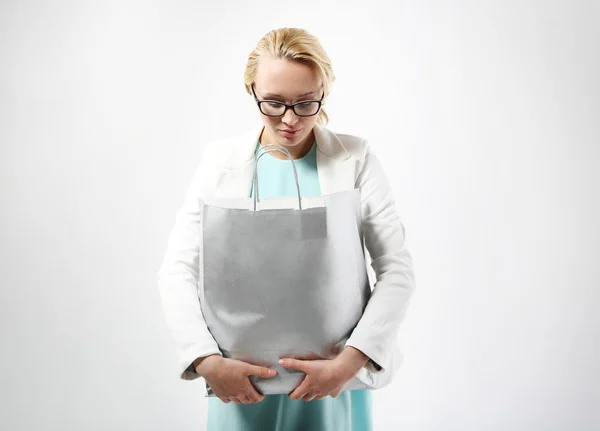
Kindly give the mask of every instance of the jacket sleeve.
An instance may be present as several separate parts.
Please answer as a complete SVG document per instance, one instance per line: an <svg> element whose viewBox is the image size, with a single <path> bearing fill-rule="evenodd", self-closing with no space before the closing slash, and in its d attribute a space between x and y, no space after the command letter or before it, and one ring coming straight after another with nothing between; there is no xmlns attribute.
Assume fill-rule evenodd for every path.
<svg viewBox="0 0 600 431"><path fill-rule="evenodd" d="M370 363L365 367L375 373L381 373L393 366L394 349L399 327L405 316L415 285L411 256L405 244L405 229L397 212L389 183L376 156L371 150L369 144L365 140L363 147L364 156L362 165L359 169L355 187L360 189L363 221L363 233L366 247L371 257L371 264L376 276L376 281L370 298L361 318L346 343L358 349L370 358Z"/></svg>
<svg viewBox="0 0 600 431"><path fill-rule="evenodd" d="M197 290L199 278L199 262L198 243L200 223L198 196L202 196L208 178L206 152L193 177L182 206L176 216L175 224L170 233L166 252L161 267L156 275L165 321L175 345L178 358L178 368L181 380L193 380L199 377L192 364L196 358L214 354L221 354L219 347L208 329L201 310Z"/></svg>

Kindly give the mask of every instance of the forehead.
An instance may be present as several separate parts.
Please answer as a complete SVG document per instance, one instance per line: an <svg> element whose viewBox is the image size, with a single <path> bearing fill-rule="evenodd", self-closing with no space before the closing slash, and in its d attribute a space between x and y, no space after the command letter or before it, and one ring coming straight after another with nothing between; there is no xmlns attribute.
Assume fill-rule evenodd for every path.
<svg viewBox="0 0 600 431"><path fill-rule="evenodd" d="M310 92L315 92L319 93L322 85L322 81L317 69L309 65L294 61L282 59L275 59L268 57L264 57L259 60L255 82L255 88L262 95L266 94L279 95L285 98L292 99Z"/></svg>

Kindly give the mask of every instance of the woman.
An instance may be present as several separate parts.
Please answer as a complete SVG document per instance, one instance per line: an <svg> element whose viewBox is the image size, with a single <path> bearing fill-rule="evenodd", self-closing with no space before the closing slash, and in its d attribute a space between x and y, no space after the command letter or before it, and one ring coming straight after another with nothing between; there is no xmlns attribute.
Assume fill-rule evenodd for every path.
<svg viewBox="0 0 600 431"><path fill-rule="evenodd" d="M207 144L202 161L195 174L171 235L163 264L157 276L167 324L173 335L179 354L182 379L192 380L202 376L217 396L209 399L208 430L368 430L372 428L372 393L368 390L344 391L344 386L364 367L373 375L374 388L383 387L391 381L402 360L396 346L396 335L414 289L412 259L405 245L404 227L396 211L389 184L367 141L355 136L334 133L325 127L328 119L322 107L328 96L334 77L329 58L316 38L302 29L282 28L270 32L261 39L249 57L244 78L247 92L255 99L262 122L261 126L243 135ZM288 395L261 395L251 383L249 376L274 377L275 371L268 368L223 357L203 318L197 295L198 272L197 235L199 223L197 197L249 197L253 195L252 178L256 153L262 146L275 143L285 146L295 161L301 190L304 196L326 194L356 188L360 189L364 238L377 281L363 315L339 355L333 359L301 360L285 357L281 366L306 372L305 380ZM258 167L260 197L295 196L296 190L290 162L284 154L272 152L262 157Z"/></svg>

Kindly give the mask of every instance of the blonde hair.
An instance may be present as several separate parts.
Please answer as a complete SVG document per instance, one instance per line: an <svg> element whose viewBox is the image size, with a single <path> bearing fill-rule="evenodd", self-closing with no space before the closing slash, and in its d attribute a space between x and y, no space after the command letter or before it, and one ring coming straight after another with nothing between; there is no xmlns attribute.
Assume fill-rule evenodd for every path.
<svg viewBox="0 0 600 431"><path fill-rule="evenodd" d="M300 62L316 68L319 72L323 80L323 88L324 92L323 105L329 94L332 84L335 78L329 57L316 37L312 35L303 29L295 28L281 28L270 31L263 36L249 56L244 75L244 82L247 93L251 95L251 86L254 82L256 77L258 64L261 56L268 56L278 59L285 59ZM317 124L326 125L329 120L322 106L317 117Z"/></svg>

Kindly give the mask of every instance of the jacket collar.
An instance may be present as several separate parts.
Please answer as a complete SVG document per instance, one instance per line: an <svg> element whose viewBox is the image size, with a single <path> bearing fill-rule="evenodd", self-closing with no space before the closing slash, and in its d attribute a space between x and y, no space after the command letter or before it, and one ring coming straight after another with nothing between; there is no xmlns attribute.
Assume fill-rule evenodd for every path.
<svg viewBox="0 0 600 431"><path fill-rule="evenodd" d="M236 145L229 157L228 164L228 169L235 169L243 165L253 162L256 146L264 127L263 125L254 127L243 135L240 146ZM336 134L323 126L316 124L313 129L315 137L318 152L330 158L342 161L348 159L350 155Z"/></svg>
<svg viewBox="0 0 600 431"><path fill-rule="evenodd" d="M337 135L324 126L314 125L314 131L317 148L316 159L320 186L322 194L328 194L355 188L356 163L350 163L353 159ZM248 198L253 177L254 165L254 154L263 126L254 128L241 136L235 137L230 148L230 154L226 156L225 170L221 173L214 192L222 197L241 198Z"/></svg>

